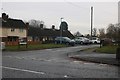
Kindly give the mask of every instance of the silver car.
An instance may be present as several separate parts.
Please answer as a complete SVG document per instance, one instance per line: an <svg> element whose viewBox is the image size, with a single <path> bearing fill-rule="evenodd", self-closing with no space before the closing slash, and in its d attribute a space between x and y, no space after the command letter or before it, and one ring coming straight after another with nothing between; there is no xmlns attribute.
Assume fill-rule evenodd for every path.
<svg viewBox="0 0 120 80"><path fill-rule="evenodd" d="M83 37L77 37L74 39L76 44L89 44L90 42L91 41L87 38Z"/></svg>

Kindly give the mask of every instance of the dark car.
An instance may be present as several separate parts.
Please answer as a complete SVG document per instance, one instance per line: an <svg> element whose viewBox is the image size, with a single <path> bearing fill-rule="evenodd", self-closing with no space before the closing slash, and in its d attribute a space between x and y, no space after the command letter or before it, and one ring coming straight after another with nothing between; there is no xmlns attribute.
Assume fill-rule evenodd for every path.
<svg viewBox="0 0 120 80"><path fill-rule="evenodd" d="M74 46L75 42L76 41L69 39L71 38L65 37L58 37L56 38L55 39L55 43L57 44L61 44L59 43L64 44L65 44L69 45Z"/></svg>

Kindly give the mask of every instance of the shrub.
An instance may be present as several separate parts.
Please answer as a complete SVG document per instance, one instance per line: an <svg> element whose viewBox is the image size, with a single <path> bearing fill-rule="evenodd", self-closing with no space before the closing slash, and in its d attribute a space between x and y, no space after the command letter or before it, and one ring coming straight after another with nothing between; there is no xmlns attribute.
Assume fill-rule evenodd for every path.
<svg viewBox="0 0 120 80"><path fill-rule="evenodd" d="M108 38L104 38L103 40L102 38L102 46L105 46L112 45L112 40Z"/></svg>

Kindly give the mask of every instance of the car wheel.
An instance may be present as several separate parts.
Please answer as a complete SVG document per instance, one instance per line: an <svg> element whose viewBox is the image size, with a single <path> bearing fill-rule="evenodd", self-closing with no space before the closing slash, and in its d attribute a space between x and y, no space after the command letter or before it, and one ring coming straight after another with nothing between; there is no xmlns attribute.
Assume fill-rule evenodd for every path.
<svg viewBox="0 0 120 80"><path fill-rule="evenodd" d="M83 45L83 42L80 42L81 45Z"/></svg>
<svg viewBox="0 0 120 80"><path fill-rule="evenodd" d="M94 43L97 44L96 40Z"/></svg>

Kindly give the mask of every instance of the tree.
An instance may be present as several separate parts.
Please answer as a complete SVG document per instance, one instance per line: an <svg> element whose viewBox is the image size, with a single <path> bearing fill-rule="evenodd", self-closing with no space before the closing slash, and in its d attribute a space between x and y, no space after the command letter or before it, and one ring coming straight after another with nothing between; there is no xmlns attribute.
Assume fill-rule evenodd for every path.
<svg viewBox="0 0 120 80"><path fill-rule="evenodd" d="M106 29L102 28L100 29L99 30L99 37L101 38L105 38L106 34L105 36L105 30Z"/></svg>
<svg viewBox="0 0 120 80"><path fill-rule="evenodd" d="M68 30L68 26L67 22L63 21L62 23L61 21L60 27L60 31L61 29L64 30Z"/></svg>
<svg viewBox="0 0 120 80"><path fill-rule="evenodd" d="M89 33L88 35L87 33L86 38L90 39L90 37L91 37Z"/></svg>
<svg viewBox="0 0 120 80"><path fill-rule="evenodd" d="M117 38L116 37L116 29L115 25L111 24L109 24L109 25L106 32L108 32L106 34L108 38L113 39Z"/></svg>
<svg viewBox="0 0 120 80"><path fill-rule="evenodd" d="M92 33L93 31L93 36L96 36L97 34L97 29L95 28L94 27Z"/></svg>
<svg viewBox="0 0 120 80"><path fill-rule="evenodd" d="M83 35L78 31L75 33L74 34L75 37L79 37Z"/></svg>
<svg viewBox="0 0 120 80"><path fill-rule="evenodd" d="M116 34L117 34L116 38L118 45L118 46L116 50L116 58L119 62L120 60L120 23L116 24L116 32L117 30ZM120 64L120 63L118 64L119 66Z"/></svg>
<svg viewBox="0 0 120 80"><path fill-rule="evenodd" d="M115 26L115 31L116 31L114 36L117 36L115 37L116 41L120 42L120 22L119 24L115 24L116 28ZM119 42L119 44L120 44L120 43Z"/></svg>
<svg viewBox="0 0 120 80"><path fill-rule="evenodd" d="M44 21L41 21L32 19L32 20L29 21L29 25L33 27L39 27L44 28Z"/></svg>

